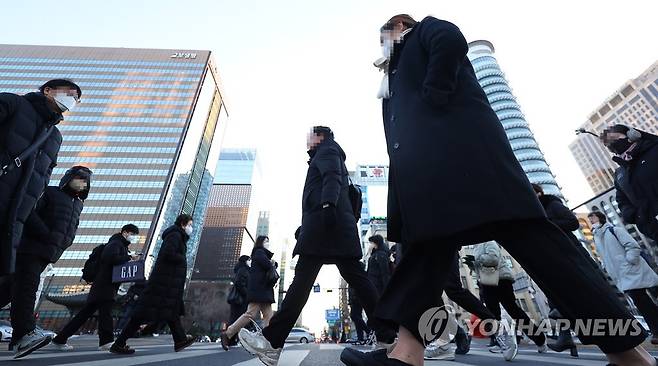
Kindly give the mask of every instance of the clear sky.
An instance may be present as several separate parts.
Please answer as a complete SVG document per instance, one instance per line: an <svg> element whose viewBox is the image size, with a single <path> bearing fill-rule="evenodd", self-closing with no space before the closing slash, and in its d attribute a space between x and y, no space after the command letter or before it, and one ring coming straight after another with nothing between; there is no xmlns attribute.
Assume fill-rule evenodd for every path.
<svg viewBox="0 0 658 366"><path fill-rule="evenodd" d="M603 1L529 1L525 0L493 1L390 1L386 0L278 1L125 1L61 1L13 1L2 4L0 43L85 46L191 49L208 49L212 51L223 81L230 120L224 144L231 147L255 147L259 150L273 218L273 243L291 235L299 223L301 192L306 166L305 135L309 125L320 124L330 125L348 155L348 168L360 163L387 163L379 100L375 98L381 76L371 64L380 55L378 28L393 14L405 12L419 19L430 14L457 24L468 40L487 39L495 45L497 58L550 164L572 206L585 200L592 194L568 149L578 125L626 80L635 77L658 59L656 20L658 2L649 0ZM308 310L317 315L323 305L312 300ZM335 278L335 272L327 269L322 278Z"/></svg>

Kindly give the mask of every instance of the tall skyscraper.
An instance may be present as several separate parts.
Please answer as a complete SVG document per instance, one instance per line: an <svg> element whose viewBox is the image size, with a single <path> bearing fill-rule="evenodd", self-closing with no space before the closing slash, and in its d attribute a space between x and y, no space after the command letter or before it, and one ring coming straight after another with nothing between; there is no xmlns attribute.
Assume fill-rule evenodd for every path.
<svg viewBox="0 0 658 366"><path fill-rule="evenodd" d="M658 135L658 60L636 78L626 82L621 87L590 115L587 121L580 126L580 128L599 134L605 129L614 124L623 124L643 130ZM614 172L618 166L611 160L612 155L597 138L589 134L580 134L569 146L572 153L592 189L596 195L600 194L614 186Z"/></svg>
<svg viewBox="0 0 658 366"><path fill-rule="evenodd" d="M531 182L542 185L546 193L563 197L559 186L546 160L514 95L511 88L494 55L495 50L493 44L484 40L469 42L468 57L472 64L479 82L486 93L488 99L504 128L515 155L520 163Z"/></svg>
<svg viewBox="0 0 658 366"><path fill-rule="evenodd" d="M64 140L50 184L56 184L68 168L74 165L85 165L93 170L91 192L85 204L75 242L55 265L53 281L49 283L49 293L74 293L88 290L89 286L80 281L81 269L93 248L104 243L126 223L135 223L140 229L140 240L130 248L146 255L148 272L159 247L159 235L181 212L194 215L196 232L188 243L189 264L193 263L219 149L220 136L226 124L227 113L223 104L218 74L209 51L41 46L0 45L0 91L20 94L34 91L47 80L55 78L70 78L79 84L83 91L81 104L59 126ZM40 306L40 318L50 324L68 318L69 314L63 307L46 301Z"/></svg>
<svg viewBox="0 0 658 366"><path fill-rule="evenodd" d="M199 251L194 267L193 280L230 280L233 276L233 268L241 254L249 254L256 236L257 225L260 212L258 208L259 201L256 189L260 183L261 173L256 151L251 149L222 149L217 165L216 174L208 202Z"/></svg>

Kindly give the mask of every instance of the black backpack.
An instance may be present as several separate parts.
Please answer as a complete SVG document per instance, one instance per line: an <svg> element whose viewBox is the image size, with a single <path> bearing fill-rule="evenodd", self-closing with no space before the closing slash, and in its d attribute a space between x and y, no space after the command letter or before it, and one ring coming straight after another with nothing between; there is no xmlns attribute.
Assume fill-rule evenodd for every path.
<svg viewBox="0 0 658 366"><path fill-rule="evenodd" d="M92 283L94 281L97 274L100 263L101 256L106 244L101 244L94 248L85 263L82 270L82 280L88 283Z"/></svg>
<svg viewBox="0 0 658 366"><path fill-rule="evenodd" d="M349 197L355 218L358 223L359 219L360 221L363 202L362 199L362 191L360 186L352 183L351 178L348 187L348 193Z"/></svg>

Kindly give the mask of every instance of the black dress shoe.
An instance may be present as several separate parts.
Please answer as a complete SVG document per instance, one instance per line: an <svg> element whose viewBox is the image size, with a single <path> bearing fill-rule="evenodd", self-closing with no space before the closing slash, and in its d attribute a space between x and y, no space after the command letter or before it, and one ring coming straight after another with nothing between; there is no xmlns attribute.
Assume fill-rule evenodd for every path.
<svg viewBox="0 0 658 366"><path fill-rule="evenodd" d="M179 352L195 343L195 339L191 336L189 334L186 338L186 340L181 342L176 342L174 346L175 352Z"/></svg>
<svg viewBox="0 0 658 366"><path fill-rule="evenodd" d="M388 358L385 349L382 349L371 352L365 353L352 348L345 348L342 352L340 358L343 363L348 366L410 366L410 364L394 359Z"/></svg>

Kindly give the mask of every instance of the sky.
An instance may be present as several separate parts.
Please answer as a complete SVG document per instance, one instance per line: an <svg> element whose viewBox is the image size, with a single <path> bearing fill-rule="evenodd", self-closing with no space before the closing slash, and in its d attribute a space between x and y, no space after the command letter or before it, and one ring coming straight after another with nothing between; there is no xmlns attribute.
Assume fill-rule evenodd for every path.
<svg viewBox="0 0 658 366"><path fill-rule="evenodd" d="M283 242L283 237L291 237L300 220L301 194L306 167L305 136L310 126L317 124L330 125L348 156L348 169L360 163L387 163L380 102L376 97L381 76L371 64L381 54L378 29L391 15L406 12L418 19L430 15L457 23L468 41L487 39L495 45L497 58L570 205L575 206L591 197L592 193L569 151L568 145L574 138L574 130L609 96L628 80L637 76L658 59L655 22L658 6L657 1L529 1L525 0L493 1L391 1L387 0L277 1L151 1L77 1L15 1L2 5L0 43L23 44L211 50L222 80L229 121L223 143L225 147L256 147L259 152L272 220L272 243ZM316 317L325 302L312 296L304 319ZM331 284L338 272L326 268L320 276ZM386 206L377 194L376 211L377 215ZM317 329L321 322L308 321L311 328Z"/></svg>

